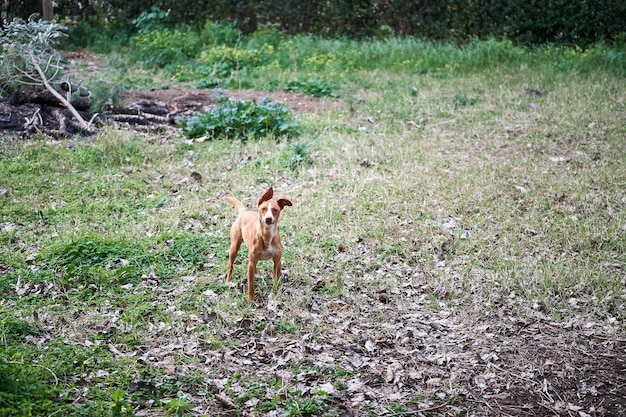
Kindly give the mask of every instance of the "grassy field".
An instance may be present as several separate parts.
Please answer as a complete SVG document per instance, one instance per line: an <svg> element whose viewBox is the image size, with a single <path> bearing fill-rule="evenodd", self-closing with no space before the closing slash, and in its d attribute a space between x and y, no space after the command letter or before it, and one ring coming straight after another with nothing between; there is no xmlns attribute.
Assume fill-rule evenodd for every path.
<svg viewBox="0 0 626 417"><path fill-rule="evenodd" d="M576 339L584 330L611 340L623 340L626 315L626 89L621 68L589 64L589 52L547 50L531 52L491 41L460 50L415 43L348 45L321 42L301 47L303 56L281 65L266 61L245 75L245 86L259 90L284 87L289 80L301 79L332 89L333 97L319 98L320 111L298 114L303 133L292 139L190 141L180 133L159 136L106 128L94 137L54 141L3 136L0 143L0 416L252 415L331 416L471 415L523 415L497 408L497 399L468 395L468 386L496 390L485 367L477 380L474 358L527 380L541 380L539 371L532 375L496 342L511 323L525 323L512 332L541 323L560 329L544 342ZM237 213L223 198L234 195L251 208L268 186L294 203L281 216L285 269L276 295L271 295L271 264L261 264L256 303L248 303L240 286L245 282L245 249L235 269L236 285L225 284L229 228ZM171 73L159 73L159 84L178 85ZM146 73L138 70L124 80L135 86ZM324 102L341 102L341 110L323 111ZM336 60L350 56L350 47L361 55L352 62ZM547 349L556 362L560 351Z"/></svg>

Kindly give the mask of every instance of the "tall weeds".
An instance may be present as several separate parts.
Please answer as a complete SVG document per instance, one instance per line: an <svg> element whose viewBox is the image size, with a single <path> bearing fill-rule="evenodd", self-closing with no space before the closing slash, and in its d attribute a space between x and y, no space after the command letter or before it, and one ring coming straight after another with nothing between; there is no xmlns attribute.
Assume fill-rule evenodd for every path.
<svg viewBox="0 0 626 417"><path fill-rule="evenodd" d="M141 34L133 39L130 55L147 66L164 68L180 79L188 81L210 78L210 82L203 82L208 86L230 87L234 77L238 80L237 84L261 89L267 81L266 77L275 78L281 73L288 73L272 84L283 89L289 81L315 74L324 81L336 80L359 71L383 70L399 73L432 74L436 76L470 73L487 70L495 65L509 67L540 67L557 72L589 73L597 67L615 75L626 75L625 53L601 43L587 49L559 46L521 47L506 39L474 40L462 46L449 42L435 42L414 38L391 38L359 42L345 39L326 39L308 35L285 36L270 27L245 37L230 26L212 24L197 32L188 27L155 29L146 34Z"/></svg>

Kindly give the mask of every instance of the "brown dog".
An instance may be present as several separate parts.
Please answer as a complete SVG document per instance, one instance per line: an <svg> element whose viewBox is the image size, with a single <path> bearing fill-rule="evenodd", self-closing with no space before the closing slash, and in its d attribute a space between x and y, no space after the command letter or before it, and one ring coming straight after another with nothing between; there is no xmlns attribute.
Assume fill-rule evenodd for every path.
<svg viewBox="0 0 626 417"><path fill-rule="evenodd" d="M226 282L231 280L234 262L242 242L245 242L249 252L249 259L247 271L248 287L248 300L254 300L255 293L254 286L254 280L257 273L257 263L261 260L273 259L273 289L276 289L281 269L282 246L277 225L281 211L286 206L292 206L291 200L280 198L275 201L270 201L273 195L273 190L271 186L260 199L258 203L258 212L247 210L240 201L232 197L226 197L227 201L231 203L238 211L238 216L231 228L230 234L231 242Z"/></svg>

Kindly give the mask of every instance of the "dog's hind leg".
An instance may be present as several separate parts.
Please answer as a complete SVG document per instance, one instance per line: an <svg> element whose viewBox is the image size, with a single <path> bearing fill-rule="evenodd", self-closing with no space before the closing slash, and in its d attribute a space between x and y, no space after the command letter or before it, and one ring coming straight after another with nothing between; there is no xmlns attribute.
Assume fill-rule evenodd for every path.
<svg viewBox="0 0 626 417"><path fill-rule="evenodd" d="M237 255L241 245L243 239L241 233L240 229L234 227L231 230L231 243L229 251L229 259L226 278L226 281L229 282L231 281L234 264Z"/></svg>

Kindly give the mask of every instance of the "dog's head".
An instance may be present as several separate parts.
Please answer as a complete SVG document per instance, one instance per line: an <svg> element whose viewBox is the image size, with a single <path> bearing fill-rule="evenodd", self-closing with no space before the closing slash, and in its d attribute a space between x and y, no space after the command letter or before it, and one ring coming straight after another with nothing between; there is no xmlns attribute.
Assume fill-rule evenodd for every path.
<svg viewBox="0 0 626 417"><path fill-rule="evenodd" d="M261 222L269 226L277 223L281 210L286 206L292 206L292 202L285 198L280 198L275 201L271 201L273 194L273 189L271 186L260 199L258 203L258 211Z"/></svg>

